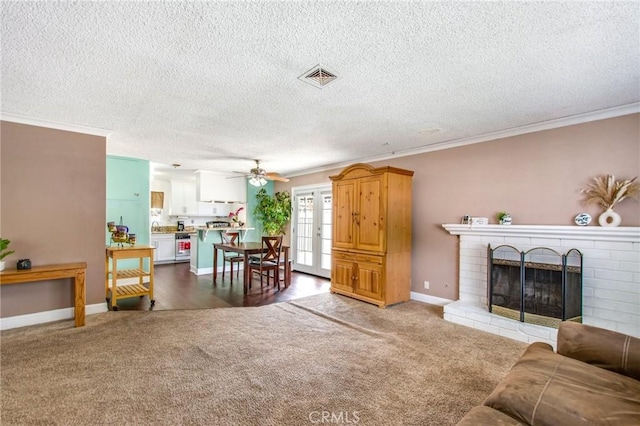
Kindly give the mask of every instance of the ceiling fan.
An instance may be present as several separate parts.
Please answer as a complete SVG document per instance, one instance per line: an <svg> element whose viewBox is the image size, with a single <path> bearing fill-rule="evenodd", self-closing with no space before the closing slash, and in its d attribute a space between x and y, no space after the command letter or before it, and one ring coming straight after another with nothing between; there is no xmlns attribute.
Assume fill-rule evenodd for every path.
<svg viewBox="0 0 640 426"><path fill-rule="evenodd" d="M233 172L236 173L240 173L245 174L246 177L249 178L249 184L256 186L264 186L267 182L269 180L284 182L288 182L289 179L281 176L277 173L271 172L267 172L260 167L260 160L256 159L256 166L250 170L248 174L244 172Z"/></svg>

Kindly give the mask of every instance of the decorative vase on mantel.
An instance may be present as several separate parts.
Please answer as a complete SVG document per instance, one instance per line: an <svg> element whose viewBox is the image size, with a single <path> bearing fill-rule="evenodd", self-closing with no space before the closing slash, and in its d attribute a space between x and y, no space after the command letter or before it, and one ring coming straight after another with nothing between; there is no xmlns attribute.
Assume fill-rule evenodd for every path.
<svg viewBox="0 0 640 426"><path fill-rule="evenodd" d="M620 225L621 221L621 216L611 208L606 209L598 218L598 222L600 226L605 227L615 227Z"/></svg>
<svg viewBox="0 0 640 426"><path fill-rule="evenodd" d="M593 180L581 193L585 194L585 202L602 206L605 210L598 218L599 225L603 227L614 227L619 226L621 222L621 218L619 214L613 211L613 207L627 198L637 199L640 194L640 184L637 180L637 176L631 179L617 181L614 176L609 174L605 176L595 176Z"/></svg>

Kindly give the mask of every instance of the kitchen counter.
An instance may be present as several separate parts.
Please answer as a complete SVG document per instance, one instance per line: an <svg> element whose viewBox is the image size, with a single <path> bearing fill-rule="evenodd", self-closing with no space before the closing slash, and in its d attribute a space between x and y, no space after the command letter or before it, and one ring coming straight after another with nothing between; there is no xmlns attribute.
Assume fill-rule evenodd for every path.
<svg viewBox="0 0 640 426"><path fill-rule="evenodd" d="M176 226L167 225L169 226L161 226L155 227L155 226L151 228L151 234L165 234L186 233L196 233L197 231L196 227L192 226L187 226L184 231L178 231Z"/></svg>
<svg viewBox="0 0 640 426"><path fill-rule="evenodd" d="M196 275L210 274L214 271L213 258L213 243L221 243L220 232L233 231L240 231L240 241L245 241L248 232L256 228L246 227L222 227L210 228L202 227L198 229L197 235L191 234L191 254L190 271ZM222 256L219 256L217 268L221 268L222 264Z"/></svg>
<svg viewBox="0 0 640 426"><path fill-rule="evenodd" d="M216 232L239 231L240 233L240 240L243 241L247 231L253 230L256 228L244 227L215 227L211 228L203 227L197 227L198 239L201 241L206 241L208 233L212 231Z"/></svg>
<svg viewBox="0 0 640 426"><path fill-rule="evenodd" d="M197 231L177 231L167 232L157 231L153 231L152 230L151 235L174 235L177 233L183 234L186 233L192 235L196 235L197 233Z"/></svg>

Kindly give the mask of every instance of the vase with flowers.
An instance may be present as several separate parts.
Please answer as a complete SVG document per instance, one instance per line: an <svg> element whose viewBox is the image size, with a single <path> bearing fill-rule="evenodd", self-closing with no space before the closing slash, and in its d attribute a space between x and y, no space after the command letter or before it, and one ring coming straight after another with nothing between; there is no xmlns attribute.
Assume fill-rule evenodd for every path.
<svg viewBox="0 0 640 426"><path fill-rule="evenodd" d="M616 181L613 175L593 177L593 182L581 191L585 196L585 203L598 204L604 208L604 212L599 216L598 221L601 226L618 226L621 222L621 216L613 210L616 205L627 198L637 198L640 193L640 184L636 182L637 176L630 180Z"/></svg>
<svg viewBox="0 0 640 426"><path fill-rule="evenodd" d="M239 213L244 210L244 207L240 207L234 212L230 212L228 217L231 219L232 223L231 222L232 227L237 227L235 228L242 226L244 223L240 221Z"/></svg>

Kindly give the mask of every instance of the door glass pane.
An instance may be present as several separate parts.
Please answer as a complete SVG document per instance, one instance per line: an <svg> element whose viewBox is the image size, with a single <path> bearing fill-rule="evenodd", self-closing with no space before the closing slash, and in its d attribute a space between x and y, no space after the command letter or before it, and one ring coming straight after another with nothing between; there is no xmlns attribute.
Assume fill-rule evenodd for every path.
<svg viewBox="0 0 640 426"><path fill-rule="evenodd" d="M322 193L322 224L320 225L321 251L321 268L323 269L330 270L331 266L331 235L332 201L332 197L331 193Z"/></svg>
<svg viewBox="0 0 640 426"><path fill-rule="evenodd" d="M298 196L297 225L297 244L296 263L302 265L313 266L313 194Z"/></svg>

